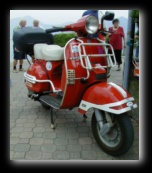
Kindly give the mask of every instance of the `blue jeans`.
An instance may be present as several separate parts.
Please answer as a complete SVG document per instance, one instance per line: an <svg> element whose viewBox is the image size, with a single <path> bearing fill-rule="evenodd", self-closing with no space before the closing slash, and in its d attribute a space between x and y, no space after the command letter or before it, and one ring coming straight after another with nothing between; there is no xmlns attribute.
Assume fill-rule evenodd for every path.
<svg viewBox="0 0 152 173"><path fill-rule="evenodd" d="M135 57L138 58L139 58L139 44L136 48L136 50Z"/></svg>

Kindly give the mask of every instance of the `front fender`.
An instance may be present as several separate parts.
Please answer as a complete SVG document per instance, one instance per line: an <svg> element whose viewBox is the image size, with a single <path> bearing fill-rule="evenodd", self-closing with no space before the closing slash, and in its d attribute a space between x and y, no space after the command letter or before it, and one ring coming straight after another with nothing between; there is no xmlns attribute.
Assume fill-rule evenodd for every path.
<svg viewBox="0 0 152 173"><path fill-rule="evenodd" d="M106 82L102 83L98 83L88 88L83 96L81 103L80 103L78 111L83 114L89 110L91 108L95 108L108 112L116 114L120 114L131 110L132 109L137 107L137 105L133 103L134 99L134 98L130 96L130 94L121 87L111 82L108 83Z"/></svg>

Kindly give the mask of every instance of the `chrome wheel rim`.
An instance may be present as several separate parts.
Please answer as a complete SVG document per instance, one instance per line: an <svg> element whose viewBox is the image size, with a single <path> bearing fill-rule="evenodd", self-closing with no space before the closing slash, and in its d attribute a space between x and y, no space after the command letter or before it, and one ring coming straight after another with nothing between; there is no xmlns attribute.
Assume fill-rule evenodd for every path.
<svg viewBox="0 0 152 173"><path fill-rule="evenodd" d="M109 131L111 132L109 132L103 136L101 136L99 127L98 126L97 124L97 129L98 135L101 141L107 146L112 148L118 146L120 142L121 138L121 133L120 128L118 124L117 122L114 127Z"/></svg>

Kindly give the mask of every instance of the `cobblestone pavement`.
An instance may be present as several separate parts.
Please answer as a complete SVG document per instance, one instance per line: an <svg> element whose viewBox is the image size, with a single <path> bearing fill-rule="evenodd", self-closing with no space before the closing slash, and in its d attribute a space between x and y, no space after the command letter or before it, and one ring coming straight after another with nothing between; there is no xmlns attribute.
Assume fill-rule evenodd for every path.
<svg viewBox="0 0 152 173"><path fill-rule="evenodd" d="M39 102L35 102L27 97L27 89L23 82L23 72L16 73L12 73L12 64L11 66L10 73L10 77L12 81L12 86L10 89L10 159L13 160L139 160L139 127L138 123L134 120L132 120L134 128L135 133L135 137L133 145L129 151L129 152L124 155L117 157L113 157L107 154L100 149L96 143L91 130L91 120L92 110L87 113L88 118L86 122L83 122L82 115L77 112L77 107L70 111L69 109L63 110L59 110L55 111L57 128L54 130L51 129L50 118L49 110L44 109ZM120 72L116 71L116 68L114 68L110 77L109 80L114 82L118 84L122 84L122 71ZM27 70L28 64L25 60L24 64L24 68Z"/></svg>

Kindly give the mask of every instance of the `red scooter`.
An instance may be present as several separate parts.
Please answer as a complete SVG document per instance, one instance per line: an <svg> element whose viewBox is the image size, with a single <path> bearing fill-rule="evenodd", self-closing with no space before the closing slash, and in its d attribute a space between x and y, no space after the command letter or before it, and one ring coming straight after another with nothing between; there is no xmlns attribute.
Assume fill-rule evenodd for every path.
<svg viewBox="0 0 152 173"><path fill-rule="evenodd" d="M86 118L86 112L93 107L94 111L92 118L92 132L99 146L107 153L111 155L116 156L126 153L133 143L134 135L133 127L130 119L127 114L127 112L138 106L134 102L134 98L120 86L112 82L107 82L107 76L109 75L110 69L116 65L115 55L112 46L97 38L90 38L87 34L94 34L100 31L100 34L104 34L103 27L103 20L112 20L114 17L114 13L107 12L102 17L100 26L97 19L97 18L91 15L85 16L83 17L75 23L61 28L55 28L46 30L45 33L39 31L35 28L22 30L18 31L14 36L14 42L18 50L20 50L28 54L31 54L34 46L34 55L35 59L33 64L29 66L28 70L24 73L25 83L28 90L28 96L36 101L39 101L42 105L50 108L51 118L51 127L55 128L52 109L72 109L78 106L78 111ZM64 48L53 44L52 36L50 33L59 31L74 31L77 33L78 37L71 39L66 44ZM108 53L109 47L112 51L112 53Z"/></svg>

